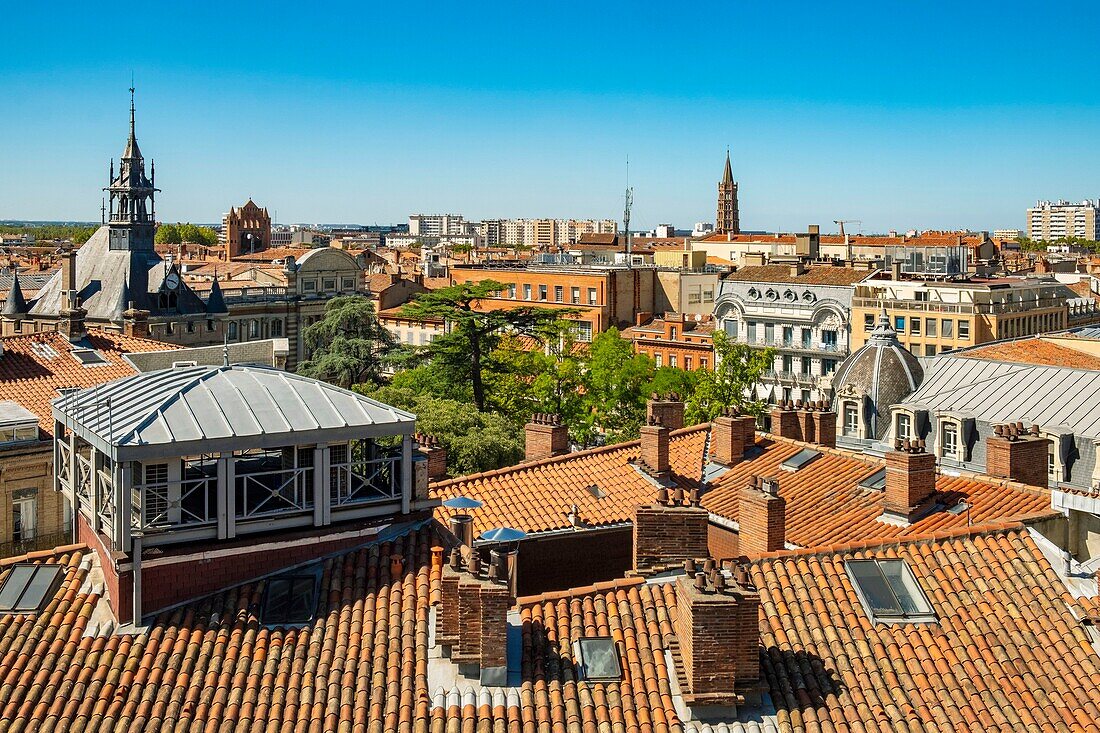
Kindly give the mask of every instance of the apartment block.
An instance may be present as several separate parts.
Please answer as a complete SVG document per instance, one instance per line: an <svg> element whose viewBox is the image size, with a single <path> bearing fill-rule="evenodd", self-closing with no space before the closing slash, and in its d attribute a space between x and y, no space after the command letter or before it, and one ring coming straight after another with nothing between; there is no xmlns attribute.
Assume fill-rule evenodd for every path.
<svg viewBox="0 0 1100 733"><path fill-rule="evenodd" d="M1053 201L1038 201L1035 206L1027 209L1027 236L1034 240L1055 240L1068 237L1076 237L1095 241L1100 239L1100 198L1073 203L1065 200Z"/></svg>

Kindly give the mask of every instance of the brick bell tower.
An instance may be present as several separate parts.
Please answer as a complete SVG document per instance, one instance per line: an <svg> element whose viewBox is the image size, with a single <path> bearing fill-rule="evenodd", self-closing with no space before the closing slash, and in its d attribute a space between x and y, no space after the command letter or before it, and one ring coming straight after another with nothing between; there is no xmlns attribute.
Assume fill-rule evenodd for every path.
<svg viewBox="0 0 1100 733"><path fill-rule="evenodd" d="M718 191L715 232L736 234L740 233L738 198L738 185L733 178L729 150L727 154L723 178L718 184Z"/></svg>

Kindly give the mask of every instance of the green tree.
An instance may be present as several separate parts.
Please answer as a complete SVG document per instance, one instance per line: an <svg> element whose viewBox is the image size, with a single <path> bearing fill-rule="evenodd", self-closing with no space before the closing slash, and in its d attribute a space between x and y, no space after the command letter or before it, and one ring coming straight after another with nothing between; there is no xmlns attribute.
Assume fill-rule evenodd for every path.
<svg viewBox="0 0 1100 733"><path fill-rule="evenodd" d="M434 339L427 349L427 353L440 378L455 383L469 382L474 405L483 413L487 407L486 373L493 369L492 354L505 334L531 338L541 343L545 329L558 318L576 312L572 310L558 310L529 306L481 311L481 301L504 289L504 284L489 279L478 283L464 283L419 294L401 310L403 315L415 319L443 319L448 325L450 330Z"/></svg>
<svg viewBox="0 0 1100 733"><path fill-rule="evenodd" d="M299 365L297 373L348 388L367 381L380 381L386 356L395 346L393 335L378 322L372 302L363 296L338 296L328 301L323 318L305 329L303 337L310 358Z"/></svg>
<svg viewBox="0 0 1100 733"><path fill-rule="evenodd" d="M180 244L182 241L179 225L165 223L159 226L155 235L155 242L158 244Z"/></svg>
<svg viewBox="0 0 1100 733"><path fill-rule="evenodd" d="M635 354L631 343L621 337L618 329L613 327L595 337L590 345L588 365L584 380L585 400L596 424L611 442L637 437L645 412L645 403L657 370L652 359L642 354Z"/></svg>
<svg viewBox="0 0 1100 733"><path fill-rule="evenodd" d="M523 429L519 424L501 415L470 410L468 402L442 398L426 393L417 393L407 386L388 385L372 390L361 384L356 389L379 401L407 410L416 415L418 431L436 439L448 451L448 472L453 476L479 472L512 465L523 459L525 448Z"/></svg>
<svg viewBox="0 0 1100 733"><path fill-rule="evenodd" d="M774 349L755 349L747 345L731 341L723 331L715 331L714 336L715 367L713 371L700 371L697 383L686 403L686 420L693 424L711 421L727 409L735 407L748 414L759 415L764 407L763 401L750 398L751 390L758 384L763 373L772 367L774 356Z"/></svg>

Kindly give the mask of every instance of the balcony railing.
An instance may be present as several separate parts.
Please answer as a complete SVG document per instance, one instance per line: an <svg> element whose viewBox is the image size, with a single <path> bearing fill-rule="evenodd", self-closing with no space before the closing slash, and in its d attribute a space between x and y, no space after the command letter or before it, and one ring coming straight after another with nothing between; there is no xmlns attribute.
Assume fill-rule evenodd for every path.
<svg viewBox="0 0 1100 733"><path fill-rule="evenodd" d="M212 524L217 521L217 476L204 476L179 481L150 483L138 485L133 488L135 505L132 515L135 528L144 529L170 527L185 527Z"/></svg>
<svg viewBox="0 0 1100 733"><path fill-rule="evenodd" d="M39 534L32 538L8 541L0 544L0 558L9 558L40 550L46 550L70 544L72 535L67 531L46 534Z"/></svg>
<svg viewBox="0 0 1100 733"><path fill-rule="evenodd" d="M281 302L289 300L291 292L289 288L278 286L270 287L248 287L223 290L223 298L227 304L235 304L255 302Z"/></svg>
<svg viewBox="0 0 1100 733"><path fill-rule="evenodd" d="M400 471L400 454L395 454L369 460L334 463L330 466L330 491L331 503L334 508L377 501L388 501L401 498Z"/></svg>

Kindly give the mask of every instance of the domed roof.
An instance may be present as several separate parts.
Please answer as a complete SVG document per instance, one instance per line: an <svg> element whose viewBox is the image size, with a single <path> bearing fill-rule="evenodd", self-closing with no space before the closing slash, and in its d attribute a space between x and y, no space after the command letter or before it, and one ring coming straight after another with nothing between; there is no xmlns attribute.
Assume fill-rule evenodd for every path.
<svg viewBox="0 0 1100 733"><path fill-rule="evenodd" d="M891 406L901 402L918 388L923 379L923 370L918 359L899 342L896 331L891 327L889 317L884 310L866 344L849 356L838 368L832 381L836 397L857 396L868 398L873 407L873 414L869 416L872 422L874 438L881 439L889 429L888 420L878 420L879 415L888 415Z"/></svg>

